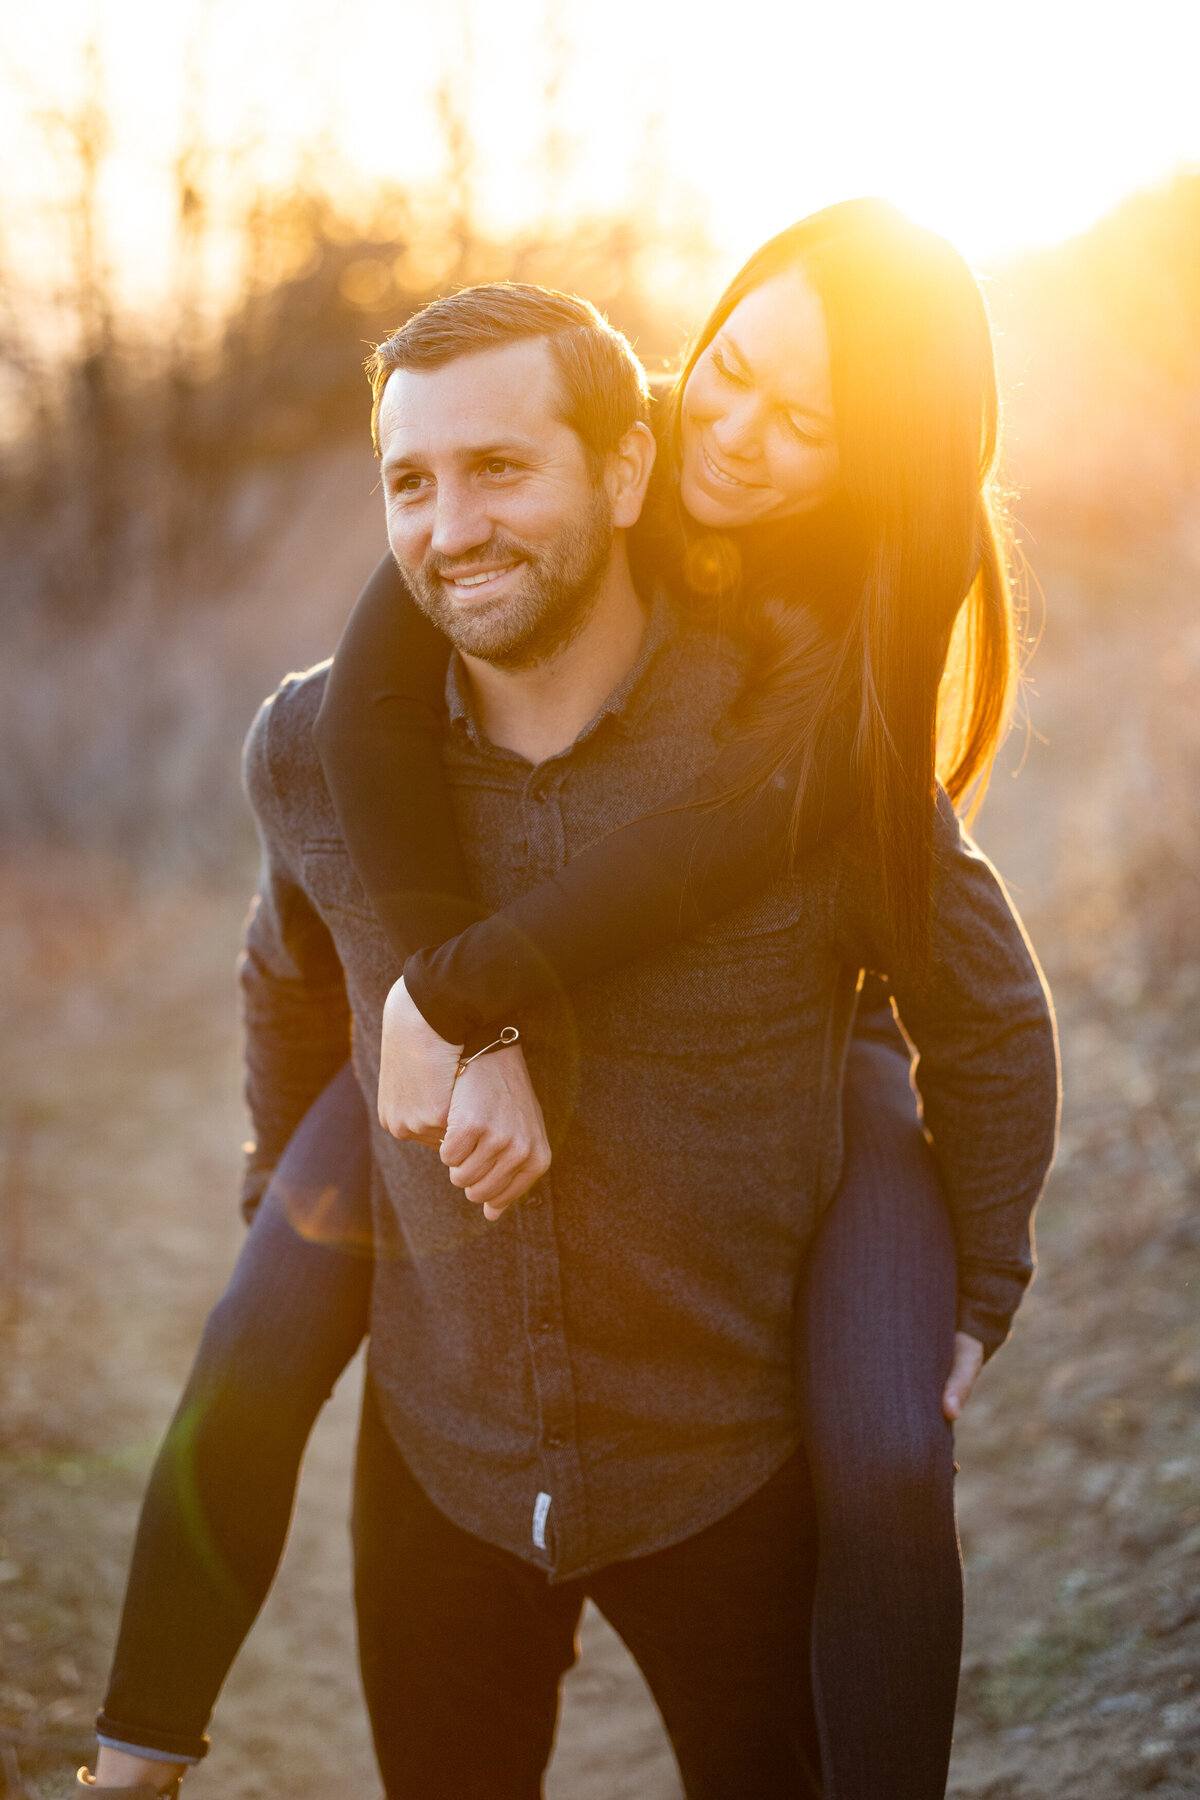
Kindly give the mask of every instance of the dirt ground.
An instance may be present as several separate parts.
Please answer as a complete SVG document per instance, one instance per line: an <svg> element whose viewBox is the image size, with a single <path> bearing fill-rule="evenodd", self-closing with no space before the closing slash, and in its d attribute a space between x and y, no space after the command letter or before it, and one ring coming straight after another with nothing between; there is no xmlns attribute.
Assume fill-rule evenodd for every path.
<svg viewBox="0 0 1200 1800"><path fill-rule="evenodd" d="M1093 672L1072 653L1037 706L1039 733L1019 783L1002 778L979 833L1013 882L1057 991L1067 1082L1063 1151L1040 1217L1040 1273L1011 1343L986 1372L959 1435L961 1525L968 1584L968 1641L950 1792L956 1796L1113 1799L1152 1789L1164 1800L1200 1793L1200 1047L1194 1023L1200 967L1182 960L1149 977L1131 948L1108 834L1095 831L1096 789L1109 780L1096 739L1078 725L1097 711ZM66 859L0 870L0 983L5 997L0 1072L0 1763L10 1791L43 1800L68 1793L72 1766L90 1752L89 1720L101 1693L141 1485L197 1336L239 1244L235 1192L242 1121L231 971L249 881L208 892L129 885L105 867ZM220 1703L211 1758L186 1787L190 1797L368 1800L378 1793L354 1667L346 1518L357 1379L352 1371L322 1421L311 1449L284 1573ZM588 1615L547 1790L553 1800L674 1800L679 1786L655 1711L623 1649L600 1619ZM1126 741L1109 713L1103 737L1115 759Z"/></svg>

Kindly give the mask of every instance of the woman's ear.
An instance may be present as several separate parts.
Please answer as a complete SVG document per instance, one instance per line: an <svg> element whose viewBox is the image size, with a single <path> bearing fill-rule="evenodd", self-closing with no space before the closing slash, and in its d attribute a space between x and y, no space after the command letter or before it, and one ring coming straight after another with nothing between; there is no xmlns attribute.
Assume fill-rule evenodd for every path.
<svg viewBox="0 0 1200 1800"><path fill-rule="evenodd" d="M616 449L609 457L606 480L613 506L613 524L615 529L627 529L635 525L640 516L657 451L656 440L648 425L639 421L624 435Z"/></svg>

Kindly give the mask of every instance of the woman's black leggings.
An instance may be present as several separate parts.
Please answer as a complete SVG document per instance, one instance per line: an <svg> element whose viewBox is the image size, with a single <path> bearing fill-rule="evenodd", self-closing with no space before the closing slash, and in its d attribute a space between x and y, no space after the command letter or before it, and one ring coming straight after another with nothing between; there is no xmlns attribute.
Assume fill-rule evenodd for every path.
<svg viewBox="0 0 1200 1800"><path fill-rule="evenodd" d="M962 1589L954 1511L952 1438L939 1399L952 1360L956 1301L955 1256L949 1221L909 1084L907 1054L888 1013L862 1022L852 1042L845 1095L846 1158L842 1183L812 1245L797 1295L797 1391L803 1438L816 1498L818 1554L812 1664L826 1800L939 1800L945 1789L960 1657ZM288 1149L256 1217L227 1290L209 1318L191 1376L154 1466L143 1506L110 1684L98 1725L102 1740L179 1759L200 1758L215 1696L270 1586L286 1536L301 1456L316 1415L363 1336L370 1290L367 1118L357 1084L347 1068L318 1099Z"/></svg>

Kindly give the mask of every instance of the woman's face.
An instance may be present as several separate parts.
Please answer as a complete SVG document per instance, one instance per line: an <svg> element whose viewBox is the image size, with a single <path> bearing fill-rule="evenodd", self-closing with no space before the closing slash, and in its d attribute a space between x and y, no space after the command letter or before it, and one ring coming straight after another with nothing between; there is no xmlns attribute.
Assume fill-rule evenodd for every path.
<svg viewBox="0 0 1200 1800"><path fill-rule="evenodd" d="M701 355L687 380L682 401L681 497L688 511L703 525L725 530L800 515L820 505L838 485L839 463L833 414L829 347L823 310L818 295L798 270L772 278L743 298Z"/></svg>

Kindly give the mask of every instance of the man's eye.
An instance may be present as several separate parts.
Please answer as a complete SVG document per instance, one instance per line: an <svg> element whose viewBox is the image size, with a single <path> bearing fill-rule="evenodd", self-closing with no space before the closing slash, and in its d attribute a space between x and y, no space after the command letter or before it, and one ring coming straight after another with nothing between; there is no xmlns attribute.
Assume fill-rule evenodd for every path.
<svg viewBox="0 0 1200 1800"><path fill-rule="evenodd" d="M392 492L397 495L408 496L419 492L425 479L415 472L397 477L392 484Z"/></svg>
<svg viewBox="0 0 1200 1800"><path fill-rule="evenodd" d="M487 474L498 476L511 472L514 466L507 458L493 457L486 460L483 468Z"/></svg>

